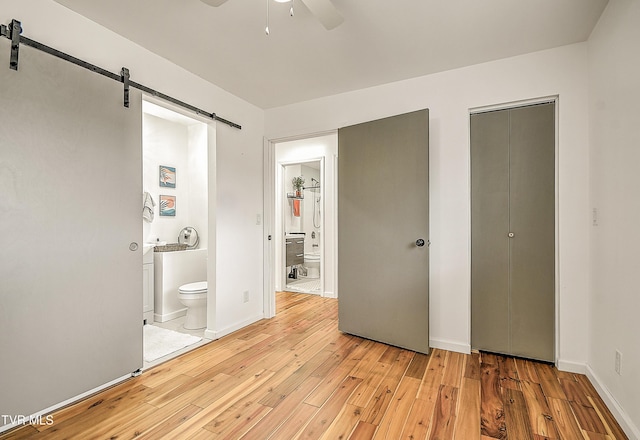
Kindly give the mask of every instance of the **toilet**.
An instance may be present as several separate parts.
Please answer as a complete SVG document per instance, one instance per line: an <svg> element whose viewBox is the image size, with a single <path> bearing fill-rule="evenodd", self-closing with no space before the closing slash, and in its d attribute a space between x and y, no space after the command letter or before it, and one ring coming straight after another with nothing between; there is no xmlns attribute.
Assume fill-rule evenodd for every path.
<svg viewBox="0 0 640 440"><path fill-rule="evenodd" d="M307 278L320 278L320 253L316 251L317 252L304 253L304 265L307 270Z"/></svg>
<svg viewBox="0 0 640 440"><path fill-rule="evenodd" d="M206 327L207 321L207 311L206 307L207 301L207 281L186 284L179 287L178 292L178 299L187 309L184 328L189 330L202 328Z"/></svg>

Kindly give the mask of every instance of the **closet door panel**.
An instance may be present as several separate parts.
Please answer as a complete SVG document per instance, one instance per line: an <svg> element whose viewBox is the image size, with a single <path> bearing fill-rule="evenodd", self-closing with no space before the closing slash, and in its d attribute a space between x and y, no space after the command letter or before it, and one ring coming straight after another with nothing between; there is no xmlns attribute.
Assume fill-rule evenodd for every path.
<svg viewBox="0 0 640 440"><path fill-rule="evenodd" d="M472 244L471 248L472 270L471 277L472 299L472 348L503 353L509 352L509 239L507 235L509 229L509 112L490 112L471 115L471 176L472 184L471 205L472 227L471 236Z"/></svg>
<svg viewBox="0 0 640 440"><path fill-rule="evenodd" d="M510 205L511 232L515 235L510 241L511 251L511 290L512 354L525 357L549 361L554 361L555 274L555 114L554 103L520 108L511 110L510 141Z"/></svg>

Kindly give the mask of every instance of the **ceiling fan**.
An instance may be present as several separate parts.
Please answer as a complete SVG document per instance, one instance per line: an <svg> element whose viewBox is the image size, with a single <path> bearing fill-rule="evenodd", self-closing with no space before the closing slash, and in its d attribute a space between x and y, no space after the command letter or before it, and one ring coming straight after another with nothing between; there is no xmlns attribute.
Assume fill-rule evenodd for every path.
<svg viewBox="0 0 640 440"><path fill-rule="evenodd" d="M323 25L327 30L331 30L341 24L344 20L343 18L330 0L300 0L313 14ZM218 7L228 0L200 0L204 3L211 6ZM276 2L285 3L290 1L293 3L294 0L275 0Z"/></svg>

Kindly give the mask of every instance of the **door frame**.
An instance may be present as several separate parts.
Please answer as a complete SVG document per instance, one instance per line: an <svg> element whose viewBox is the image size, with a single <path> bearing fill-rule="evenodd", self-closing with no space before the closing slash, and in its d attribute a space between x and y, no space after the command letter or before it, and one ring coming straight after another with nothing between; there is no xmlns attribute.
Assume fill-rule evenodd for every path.
<svg viewBox="0 0 640 440"><path fill-rule="evenodd" d="M275 248L276 204L276 147L278 143L310 139L330 135L337 135L337 130L327 130L312 133L268 139L267 136L263 138L264 155L263 164L263 174L264 178L263 191L263 310L263 318L273 318L276 314L275 288L276 284L275 277L276 247ZM337 220L335 224L334 245L334 264L335 268L334 291L337 298ZM337 174L335 172L333 182L335 192L333 209L337 219ZM326 177L326 162L330 158L315 158L310 161L321 160L321 173ZM323 250L321 270L326 268L326 250ZM323 186L323 205L326 212L326 193ZM323 245L326 249L327 239L323 237ZM326 279L323 279L323 289L326 290ZM301 163L301 161L294 161L293 163ZM338 161L336 156L333 161ZM327 220L323 213L323 219Z"/></svg>
<svg viewBox="0 0 640 440"><path fill-rule="evenodd" d="M558 364L560 348L560 324L559 305L560 281L559 258L560 254L559 241L559 140L559 95L549 95L536 98L514 101L509 102L469 108L468 113L467 135L468 141L468 193L469 197L468 202L468 239L469 295L468 308L469 312L468 339L471 350L472 332L471 320L472 316L471 265L471 229L472 225L471 212L471 143L470 116L476 114L511 109L546 103L553 103L555 110L555 125L554 130L555 144L554 148L555 152L554 188L555 198L554 206L555 232L555 255L554 270L555 274L554 291L554 298L555 312L554 323L555 327L554 332L554 365Z"/></svg>

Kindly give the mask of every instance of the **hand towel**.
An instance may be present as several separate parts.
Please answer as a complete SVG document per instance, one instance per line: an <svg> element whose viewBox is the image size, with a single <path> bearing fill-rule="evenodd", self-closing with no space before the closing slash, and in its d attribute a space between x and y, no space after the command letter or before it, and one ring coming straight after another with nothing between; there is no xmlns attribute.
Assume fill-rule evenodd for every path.
<svg viewBox="0 0 640 440"><path fill-rule="evenodd" d="M151 223L154 219L154 211L155 203L152 197L148 192L143 192L143 218L146 222Z"/></svg>
<svg viewBox="0 0 640 440"><path fill-rule="evenodd" d="M293 202L293 215L297 217L300 217L300 199L294 199Z"/></svg>

